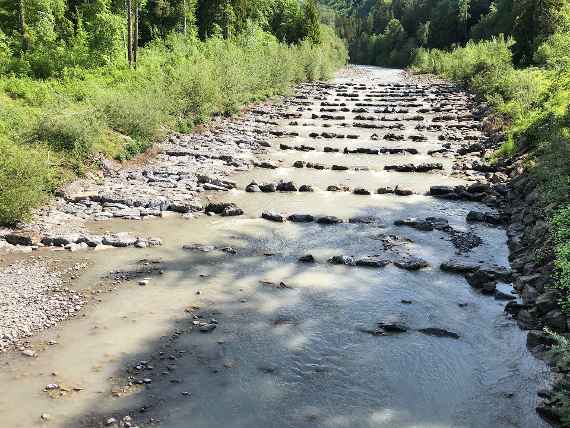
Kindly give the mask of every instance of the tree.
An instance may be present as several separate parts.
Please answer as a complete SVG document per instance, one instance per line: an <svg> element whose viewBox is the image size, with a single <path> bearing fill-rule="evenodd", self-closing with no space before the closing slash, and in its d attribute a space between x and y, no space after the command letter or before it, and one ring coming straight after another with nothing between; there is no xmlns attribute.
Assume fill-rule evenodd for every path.
<svg viewBox="0 0 570 428"><path fill-rule="evenodd" d="M468 22L471 17L470 10L470 0L458 0L458 21L462 27L464 40L468 39Z"/></svg>
<svg viewBox="0 0 570 428"><path fill-rule="evenodd" d="M133 36L132 13L132 0L126 0L125 4L127 20L127 54L128 63L131 67L133 63Z"/></svg>
<svg viewBox="0 0 570 428"><path fill-rule="evenodd" d="M22 42L22 50L25 51L28 49L28 36L26 30L25 11L24 0L19 0L19 6L18 10L19 16L19 28Z"/></svg>
<svg viewBox="0 0 570 428"><path fill-rule="evenodd" d="M320 23L320 19L318 6L316 0L306 0L304 4L304 16L305 20L304 29L305 38L316 44L320 43L321 39Z"/></svg>

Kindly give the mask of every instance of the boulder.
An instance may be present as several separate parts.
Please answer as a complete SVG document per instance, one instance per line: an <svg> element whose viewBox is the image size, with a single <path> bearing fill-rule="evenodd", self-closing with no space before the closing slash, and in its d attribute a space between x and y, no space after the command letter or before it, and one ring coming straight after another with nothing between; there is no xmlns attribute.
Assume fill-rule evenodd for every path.
<svg viewBox="0 0 570 428"><path fill-rule="evenodd" d="M377 256L365 256L359 258L355 260L355 265L358 266L363 267L378 268L382 268L390 264L390 261L381 257Z"/></svg>
<svg viewBox="0 0 570 428"><path fill-rule="evenodd" d="M294 192L298 191L298 189L296 185L291 181L281 181L276 185L276 190L282 192Z"/></svg>
<svg viewBox="0 0 570 428"><path fill-rule="evenodd" d="M369 224L382 225L383 223L382 219L378 217L374 216L356 216L349 219L349 223L354 224Z"/></svg>
<svg viewBox="0 0 570 428"><path fill-rule="evenodd" d="M343 220L338 218L334 216L322 216L324 217L320 217L317 219L317 223L325 225L329 225L338 224L343 222Z"/></svg>
<svg viewBox="0 0 570 428"><path fill-rule="evenodd" d="M280 222L282 223L286 221L286 219L285 215L278 213L270 211L264 211L262 214L262 218L271 221L276 222Z"/></svg>
<svg viewBox="0 0 570 428"><path fill-rule="evenodd" d="M415 271L429 267L431 265L425 260L417 257L412 256L406 257L401 259L394 262L395 266L399 267L399 268L411 271Z"/></svg>
<svg viewBox="0 0 570 428"><path fill-rule="evenodd" d="M328 259L328 263L335 265L340 265L355 266L355 261L353 257L349 256L346 256L340 255L338 256L334 256Z"/></svg>
<svg viewBox="0 0 570 428"><path fill-rule="evenodd" d="M273 183L264 183L259 185L260 191L266 193L272 193L276 191L276 185Z"/></svg>
<svg viewBox="0 0 570 428"><path fill-rule="evenodd" d="M566 331L567 327L567 317L558 309L554 309L546 313L542 318L542 320L546 326L557 332L561 333Z"/></svg>
<svg viewBox="0 0 570 428"><path fill-rule="evenodd" d="M34 231L29 231L23 230L21 231L15 231L4 235L4 238L10 245L30 246L38 245L41 241L41 235Z"/></svg>
<svg viewBox="0 0 570 428"><path fill-rule="evenodd" d="M312 215L306 214L292 214L288 216L288 220L292 222L299 223L307 223L312 222L314 221L314 217Z"/></svg>
<svg viewBox="0 0 570 428"><path fill-rule="evenodd" d="M448 338L459 339L460 337L458 334L444 329L438 328L424 328L418 330L420 333L432 336L439 337L444 337Z"/></svg>
<svg viewBox="0 0 570 428"><path fill-rule="evenodd" d="M310 185L301 185L299 188L299 192L314 192L314 188Z"/></svg>

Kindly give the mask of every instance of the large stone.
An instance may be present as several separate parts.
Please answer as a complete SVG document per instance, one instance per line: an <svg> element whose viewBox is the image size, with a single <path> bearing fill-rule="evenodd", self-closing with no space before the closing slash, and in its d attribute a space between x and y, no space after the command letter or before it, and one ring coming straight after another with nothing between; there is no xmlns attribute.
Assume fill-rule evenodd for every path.
<svg viewBox="0 0 570 428"><path fill-rule="evenodd" d="M14 245L27 246L33 246L39 244L41 241L41 235L34 231L16 231L4 235L4 239L10 244Z"/></svg>
<svg viewBox="0 0 570 428"><path fill-rule="evenodd" d="M307 223L312 222L314 221L314 217L312 215L306 214L292 214L288 216L288 220L292 222L301 223Z"/></svg>
<svg viewBox="0 0 570 428"><path fill-rule="evenodd" d="M516 316L517 323L521 329L526 330L535 330L538 325L536 320L528 309L521 309Z"/></svg>
<svg viewBox="0 0 570 428"><path fill-rule="evenodd" d="M399 268L411 271L416 271L425 268L429 267L431 265L425 260L417 257L412 256L406 257L401 259L394 262L395 266L399 267Z"/></svg>
<svg viewBox="0 0 570 428"><path fill-rule="evenodd" d="M376 268L381 268L387 266L390 262L390 261L381 257L375 256L364 256L366 257L361 257L355 260L356 266Z"/></svg>
<svg viewBox="0 0 570 428"><path fill-rule="evenodd" d="M535 306L538 314L541 315L545 314L550 311L558 308L558 293L554 291L549 291L540 295L536 300Z"/></svg>
<svg viewBox="0 0 570 428"><path fill-rule="evenodd" d="M529 285L527 285L523 288L522 293L522 295L523 303L528 304L534 304L538 298L538 294L537 290L533 287Z"/></svg>
<svg viewBox="0 0 570 428"><path fill-rule="evenodd" d="M286 216L282 214L270 211L264 211L262 214L262 218L270 221L277 222L281 222L281 223L286 221Z"/></svg>
<svg viewBox="0 0 570 428"><path fill-rule="evenodd" d="M329 225L338 224L343 222L343 220L338 218L334 216L323 216L325 217L320 217L317 219L317 223L325 225Z"/></svg>
<svg viewBox="0 0 570 428"><path fill-rule="evenodd" d="M545 314L542 319L545 325L546 326L558 332L565 332L567 328L567 317L558 309L554 309Z"/></svg>
<svg viewBox="0 0 570 428"><path fill-rule="evenodd" d="M550 335L541 330L530 330L527 335L527 344L528 348L532 349L538 346L551 346L555 344L554 338Z"/></svg>
<svg viewBox="0 0 570 428"><path fill-rule="evenodd" d="M473 262L464 261L456 260L448 260L450 261L444 262L440 265L440 269L443 271L463 274L467 273L471 273L476 271L480 269L481 265Z"/></svg>
<svg viewBox="0 0 570 428"><path fill-rule="evenodd" d="M346 256L340 255L338 256L334 256L328 259L328 263L335 265L340 265L355 266L355 261L353 257L349 256Z"/></svg>
<svg viewBox="0 0 570 428"><path fill-rule="evenodd" d="M104 236L102 242L105 245L109 245L115 247L128 247L133 246L137 243L138 239L134 237L127 233L116 233L118 234Z"/></svg>
<svg viewBox="0 0 570 428"><path fill-rule="evenodd" d="M294 192L298 191L298 189L296 185L291 181L281 181L276 185L276 190L282 192Z"/></svg>

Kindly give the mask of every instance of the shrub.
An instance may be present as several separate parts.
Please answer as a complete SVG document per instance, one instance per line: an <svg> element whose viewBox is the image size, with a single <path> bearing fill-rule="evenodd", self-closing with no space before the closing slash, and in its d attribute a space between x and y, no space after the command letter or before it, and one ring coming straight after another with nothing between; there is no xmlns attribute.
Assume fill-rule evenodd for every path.
<svg viewBox="0 0 570 428"><path fill-rule="evenodd" d="M45 201L49 192L55 187L56 181L51 171L50 154L45 149L24 147L8 143L4 138L0 143L0 223L11 225L21 220L28 220L33 208Z"/></svg>

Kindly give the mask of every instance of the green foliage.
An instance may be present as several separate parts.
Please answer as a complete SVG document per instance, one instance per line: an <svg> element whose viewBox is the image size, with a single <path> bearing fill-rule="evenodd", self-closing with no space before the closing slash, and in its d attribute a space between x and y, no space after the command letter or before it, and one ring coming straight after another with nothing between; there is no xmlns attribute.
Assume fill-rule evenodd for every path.
<svg viewBox="0 0 570 428"><path fill-rule="evenodd" d="M50 162L50 154L46 150L39 148L18 146L7 142L4 138L0 137L0 185L0 224L14 224L18 221L29 219L32 209L45 200L48 193L53 190L56 183Z"/></svg>
<svg viewBox="0 0 570 428"><path fill-rule="evenodd" d="M59 180L72 173L81 175L100 154L122 160L131 159L146 150L170 130L186 131L215 115L233 114L247 103L278 94L285 94L294 83L330 77L333 71L346 63L346 48L330 28L320 28L321 41L319 45L307 40L297 45L285 45L256 25L252 24L232 39L211 38L203 42L191 35L171 34L163 40L156 40L141 50L137 68L133 70L124 64L93 69L70 68L63 78L39 80L28 77L7 76L0 79L0 155L0 223L10 223L26 218L31 209L44 201Z"/></svg>

